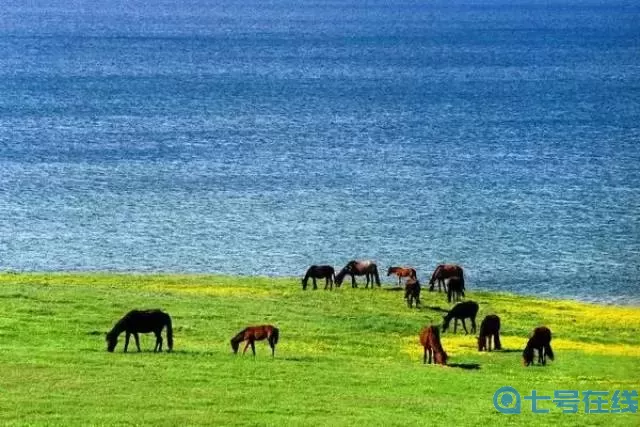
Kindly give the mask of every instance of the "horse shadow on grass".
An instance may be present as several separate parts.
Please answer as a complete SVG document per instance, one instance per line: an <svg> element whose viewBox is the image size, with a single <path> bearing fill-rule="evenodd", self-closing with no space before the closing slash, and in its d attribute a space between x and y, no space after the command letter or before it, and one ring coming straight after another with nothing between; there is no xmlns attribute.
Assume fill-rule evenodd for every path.
<svg viewBox="0 0 640 427"><path fill-rule="evenodd" d="M476 363L451 363L447 364L448 367L459 368L465 370L478 370L481 368L480 364Z"/></svg>

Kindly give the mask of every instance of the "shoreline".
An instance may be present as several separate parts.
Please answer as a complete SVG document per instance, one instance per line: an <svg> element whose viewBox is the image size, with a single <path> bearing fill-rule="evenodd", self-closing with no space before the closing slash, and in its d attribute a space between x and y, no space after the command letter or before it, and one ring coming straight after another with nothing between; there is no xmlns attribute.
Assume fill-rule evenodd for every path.
<svg viewBox="0 0 640 427"><path fill-rule="evenodd" d="M246 275L238 274L227 274L211 272L154 272L132 271L78 270L27 271L18 271L6 270L0 272L0 284L4 277L19 276L58 276L83 276L89 278L129 277L142 278L147 277L156 279L160 278L175 279L183 278L191 280L198 279L245 280L255 279L260 281L289 282L299 282L302 277L291 276ZM596 297L588 299L563 295L555 295L548 293L538 295L529 293L522 293L509 291L489 289L485 287L477 287L473 286L467 291L473 294L485 294L495 297L512 297L524 299L530 299L554 303L571 303L603 307L640 309L640 299L622 303L616 299L600 299ZM392 289L398 286L383 281L381 289ZM423 282L423 292L428 292ZM352 288L342 286L342 290Z"/></svg>

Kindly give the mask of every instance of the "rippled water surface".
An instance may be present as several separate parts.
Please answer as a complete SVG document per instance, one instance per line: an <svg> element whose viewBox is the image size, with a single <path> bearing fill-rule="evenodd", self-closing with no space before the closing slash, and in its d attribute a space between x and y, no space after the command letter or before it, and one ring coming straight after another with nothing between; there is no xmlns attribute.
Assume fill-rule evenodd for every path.
<svg viewBox="0 0 640 427"><path fill-rule="evenodd" d="M497 1L475 2L246 1L229 3L167 0L159 2L40 1L6 5L0 11L0 270L50 270L204 272L293 276L301 274L310 263L341 265L351 258L374 258L384 270L391 264L411 264L425 278L438 262L458 262L466 268L468 287L640 304L640 5L631 1Z"/></svg>

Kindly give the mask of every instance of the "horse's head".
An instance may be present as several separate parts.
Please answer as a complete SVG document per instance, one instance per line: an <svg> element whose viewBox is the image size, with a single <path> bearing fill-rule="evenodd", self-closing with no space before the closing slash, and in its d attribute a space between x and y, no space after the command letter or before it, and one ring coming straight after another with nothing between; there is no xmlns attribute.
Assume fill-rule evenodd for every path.
<svg viewBox="0 0 640 427"><path fill-rule="evenodd" d="M105 339L107 343L107 350L108 352L112 352L114 351L117 344L117 335L107 333Z"/></svg>
<svg viewBox="0 0 640 427"><path fill-rule="evenodd" d="M528 345L527 345L523 352L523 366L527 367L528 366L533 362L534 354L534 350L532 346Z"/></svg>
<svg viewBox="0 0 640 427"><path fill-rule="evenodd" d="M448 356L446 352L444 351L440 352L435 352L434 356L435 362L435 363L445 365L447 364Z"/></svg>
<svg viewBox="0 0 640 427"><path fill-rule="evenodd" d="M232 349L234 354L237 354L240 343L240 341L237 341L233 339L230 342Z"/></svg>
<svg viewBox="0 0 640 427"><path fill-rule="evenodd" d="M446 332L447 328L448 329L450 322L449 312L447 314L443 316L442 332Z"/></svg>
<svg viewBox="0 0 640 427"><path fill-rule="evenodd" d="M482 351L485 350L486 346L486 341L485 337L481 334L480 334L477 341L478 345L478 351Z"/></svg>

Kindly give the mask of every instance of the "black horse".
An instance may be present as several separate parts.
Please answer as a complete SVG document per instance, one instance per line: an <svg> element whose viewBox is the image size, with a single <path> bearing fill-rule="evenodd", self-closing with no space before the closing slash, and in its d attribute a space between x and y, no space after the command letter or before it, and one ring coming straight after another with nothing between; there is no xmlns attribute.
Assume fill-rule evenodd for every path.
<svg viewBox="0 0 640 427"><path fill-rule="evenodd" d="M154 352L161 351L163 342L161 334L162 330L166 325L166 330L168 350L171 351L173 347L173 340L172 323L171 318L168 314L156 309L150 310L133 310L129 312L117 322L113 328L106 334L107 348L108 352L113 352L117 344L118 336L124 331L126 334L124 352L127 352L130 336L133 334L138 352L141 352L138 333L154 333L156 337L156 343L154 348Z"/></svg>
<svg viewBox="0 0 640 427"><path fill-rule="evenodd" d="M523 365L528 366L533 363L534 357L534 350L537 350L538 354L538 362L543 365L545 365L547 356L550 360L554 360L554 354L550 344L552 337L550 329L544 326L535 328L531 337L528 341L523 353Z"/></svg>
<svg viewBox="0 0 640 427"><path fill-rule="evenodd" d="M448 329L451 319L454 319L454 334L457 330L457 321L461 320L464 329L466 334L468 333L465 323L465 318L470 318L472 327L472 333L476 333L476 318L479 307L477 303L472 301L468 301L459 303L452 308L444 317L444 321L442 327L442 332L444 332Z"/></svg>
<svg viewBox="0 0 640 427"><path fill-rule="evenodd" d="M491 343L492 337L495 350L501 350L501 344L499 336L500 326L500 318L496 315L487 315L480 324L480 331L478 339L478 350L481 351L486 350L491 351Z"/></svg>
<svg viewBox="0 0 640 427"><path fill-rule="evenodd" d="M316 290L317 288L316 279L319 278L319 279L324 278L325 280L325 289L329 288L331 290L333 289L333 285L335 277L335 271L333 267L329 265L311 265L307 271L304 278L302 280L302 286L303 290L306 290L308 283L308 279L312 277L313 285L313 289Z"/></svg>

